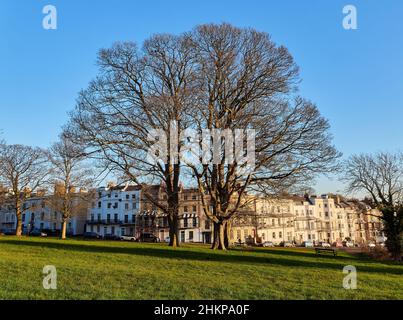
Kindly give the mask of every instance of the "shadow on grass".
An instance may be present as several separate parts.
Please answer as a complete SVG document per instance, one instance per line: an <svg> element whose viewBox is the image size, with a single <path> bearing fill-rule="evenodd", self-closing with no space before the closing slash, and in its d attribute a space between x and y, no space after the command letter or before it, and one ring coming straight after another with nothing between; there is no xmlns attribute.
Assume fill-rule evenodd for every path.
<svg viewBox="0 0 403 320"><path fill-rule="evenodd" d="M246 252L252 254L245 254L239 250L232 250L228 252L213 252L191 251L184 248L178 249L156 247L151 244L147 247L141 247L134 245L133 247L105 246L100 241L98 245L88 244L70 243L41 241L41 242L25 240L8 240L1 243L3 245L21 245L35 247L82 252L99 253L124 254L153 257L165 259L177 259L216 262L241 263L248 264L263 264L276 265L288 267L298 267L322 269L331 269L341 271L346 264L347 257L319 256L305 252L282 250L263 251L263 250ZM390 265L386 267L379 266L380 262L376 262L377 265L370 266L375 262L366 260L358 262L368 264L357 266L358 271L373 273L385 273L390 274L403 275L403 268L395 265ZM259 253L261 252L278 256L252 255L254 253ZM279 255L288 256L295 259L278 257ZM307 257L312 258L311 262L306 260ZM329 262L323 261L329 259Z"/></svg>

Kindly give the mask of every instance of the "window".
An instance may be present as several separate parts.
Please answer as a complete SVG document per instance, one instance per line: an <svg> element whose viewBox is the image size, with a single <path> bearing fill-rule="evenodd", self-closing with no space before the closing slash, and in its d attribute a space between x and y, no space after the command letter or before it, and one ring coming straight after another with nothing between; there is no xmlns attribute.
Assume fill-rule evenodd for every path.
<svg viewBox="0 0 403 320"><path fill-rule="evenodd" d="M102 220L101 219L101 214L98 214L97 217L98 221Z"/></svg>
<svg viewBox="0 0 403 320"><path fill-rule="evenodd" d="M121 236L124 236L125 234L125 229L123 228L121 228Z"/></svg>
<svg viewBox="0 0 403 320"><path fill-rule="evenodd" d="M125 223L128 223L129 219L128 215L125 215L124 220Z"/></svg>
<svg viewBox="0 0 403 320"><path fill-rule="evenodd" d="M195 216L193 219L193 227L197 227L197 219Z"/></svg>
<svg viewBox="0 0 403 320"><path fill-rule="evenodd" d="M188 207L186 206L184 206L184 212L188 213L186 212L188 212Z"/></svg>
<svg viewBox="0 0 403 320"><path fill-rule="evenodd" d="M197 200L197 196L195 195L193 195L192 198L192 200Z"/></svg>
<svg viewBox="0 0 403 320"><path fill-rule="evenodd" d="M111 215L109 214L107 214L107 221L110 222Z"/></svg>
<svg viewBox="0 0 403 320"><path fill-rule="evenodd" d="M187 201L188 200L188 196L186 195L184 195L184 200Z"/></svg>
<svg viewBox="0 0 403 320"><path fill-rule="evenodd" d="M107 233L107 227L104 227L104 235L108 234Z"/></svg>
<svg viewBox="0 0 403 320"><path fill-rule="evenodd" d="M276 233L274 231L272 234L272 238L275 239L276 239Z"/></svg>
<svg viewBox="0 0 403 320"><path fill-rule="evenodd" d="M126 194L126 198L128 201L129 197L129 194Z"/></svg>
<svg viewBox="0 0 403 320"><path fill-rule="evenodd" d="M111 228L111 234L115 234L115 228L113 225Z"/></svg>
<svg viewBox="0 0 403 320"><path fill-rule="evenodd" d="M129 204L127 203L125 203L125 210L128 210L129 208Z"/></svg>
<svg viewBox="0 0 403 320"><path fill-rule="evenodd" d="M134 194L132 194L132 199L136 199L136 195Z"/></svg>
<svg viewBox="0 0 403 320"><path fill-rule="evenodd" d="M210 221L209 220L205 220L205 229L208 230L210 229Z"/></svg>
<svg viewBox="0 0 403 320"><path fill-rule="evenodd" d="M189 241L193 241L193 231L189 231Z"/></svg>
<svg viewBox="0 0 403 320"><path fill-rule="evenodd" d="M97 232L100 233L100 226L97 226Z"/></svg>
<svg viewBox="0 0 403 320"><path fill-rule="evenodd" d="M241 238L241 230L237 230L237 239L240 240Z"/></svg>
<svg viewBox="0 0 403 320"><path fill-rule="evenodd" d="M100 201L98 203L98 208L101 208L102 205Z"/></svg>
<svg viewBox="0 0 403 320"><path fill-rule="evenodd" d="M112 205L111 203L108 203L107 206L108 209L110 209Z"/></svg>
<svg viewBox="0 0 403 320"><path fill-rule="evenodd" d="M188 226L188 220L186 217L184 220L184 227L187 228Z"/></svg>
<svg viewBox="0 0 403 320"><path fill-rule="evenodd" d="M193 209L192 207L194 214L197 210L196 206L193 206Z"/></svg>
<svg viewBox="0 0 403 320"><path fill-rule="evenodd" d="M114 214L114 221L117 222L118 220L118 214Z"/></svg>
<svg viewBox="0 0 403 320"><path fill-rule="evenodd" d="M94 221L94 214L91 214L91 221Z"/></svg>
<svg viewBox="0 0 403 320"><path fill-rule="evenodd" d="M282 232L279 232L279 238L282 238Z"/></svg>
<svg viewBox="0 0 403 320"><path fill-rule="evenodd" d="M136 202L134 202L132 207L134 208L132 209L136 209L137 207Z"/></svg>

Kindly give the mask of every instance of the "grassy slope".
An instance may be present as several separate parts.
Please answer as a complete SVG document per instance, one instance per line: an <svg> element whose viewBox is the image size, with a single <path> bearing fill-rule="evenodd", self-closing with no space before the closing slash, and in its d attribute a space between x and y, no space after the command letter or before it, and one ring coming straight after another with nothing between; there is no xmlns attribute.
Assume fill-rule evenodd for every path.
<svg viewBox="0 0 403 320"><path fill-rule="evenodd" d="M403 266L390 263L382 263L343 254L336 258L328 256L316 257L312 250L290 249L257 249L253 251L232 250L228 252L213 252L205 246L197 245L190 245L174 250L163 244L143 244L133 243L46 239L5 237L0 237L0 299L403 299ZM42 286L42 269L44 265L55 265L58 271L58 290L44 290ZM346 290L342 288L343 275L342 270L345 265L354 265L358 271L358 290Z"/></svg>

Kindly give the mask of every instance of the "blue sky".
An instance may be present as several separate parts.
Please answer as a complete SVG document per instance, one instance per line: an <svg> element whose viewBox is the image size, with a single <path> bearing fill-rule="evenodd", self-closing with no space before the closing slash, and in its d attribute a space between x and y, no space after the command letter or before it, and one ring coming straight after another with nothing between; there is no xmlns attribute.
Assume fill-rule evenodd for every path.
<svg viewBox="0 0 403 320"><path fill-rule="evenodd" d="M140 43L154 33L180 33L189 30L198 24L213 22L226 22L242 27L251 27L270 33L274 41L287 47L300 67L302 80L300 94L316 103L323 114L329 119L336 146L347 156L352 153L402 149L403 143L403 0L367 0L363 1L343 0L321 0L177 1L81 0L0 0L0 129L8 143L18 143L46 147L56 140L61 127L67 120L67 112L73 108L77 94L98 73L95 64L97 51L101 48L108 47L115 41L134 41ZM44 30L42 26L42 8L48 4L56 5L58 12L58 30ZM356 5L358 15L358 30L345 30L342 26L343 15L342 10L346 4ZM342 190L342 185L335 179L320 178L316 187L318 193Z"/></svg>

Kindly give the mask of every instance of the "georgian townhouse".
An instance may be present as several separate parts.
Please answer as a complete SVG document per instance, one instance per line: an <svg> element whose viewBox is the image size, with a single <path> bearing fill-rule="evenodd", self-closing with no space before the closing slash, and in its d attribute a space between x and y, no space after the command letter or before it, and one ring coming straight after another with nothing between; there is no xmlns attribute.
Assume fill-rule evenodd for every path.
<svg viewBox="0 0 403 320"><path fill-rule="evenodd" d="M294 196L293 199L293 211L295 218L294 223L295 237L295 241L297 244L301 244L305 241L319 241L318 232L318 225L320 224L320 220L315 209L315 205L311 202L309 198Z"/></svg>
<svg viewBox="0 0 403 320"><path fill-rule="evenodd" d="M60 234L62 223L62 213L52 209L49 200L49 196L40 195L36 194L32 194L30 198L26 199L22 206L22 217L21 215L23 233L26 233L33 230L37 230L56 235ZM5 203L0 210L0 230L15 230L17 222L15 210L11 204ZM86 218L86 211L74 213L67 221L67 235L83 235Z"/></svg>
<svg viewBox="0 0 403 320"><path fill-rule="evenodd" d="M89 213L89 218L87 222L87 231L96 232L102 235L112 234L117 236L126 235L138 237L144 233L152 233L162 241L166 240L169 236L169 227L167 214L163 210L166 205L167 198L163 184L159 185L139 186L125 185L127 186L116 186L110 185L106 187L98 188L97 197ZM181 188L179 197L180 201L179 214L179 242L194 242L211 243L211 235L212 229L211 225L203 213L199 194L197 189L187 189Z"/></svg>
<svg viewBox="0 0 403 320"><path fill-rule="evenodd" d="M96 232L103 236L110 234L121 236L124 235L135 235L137 231L136 228L138 225L136 220L141 209L140 206L140 186L115 186L110 184L108 187L102 187L98 188L93 202L88 214L89 214L86 226L86 232Z"/></svg>

